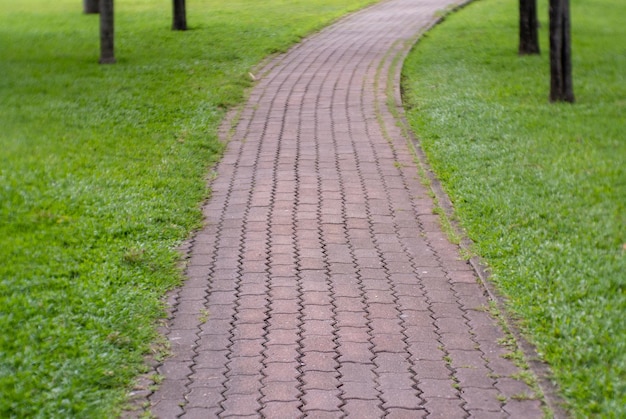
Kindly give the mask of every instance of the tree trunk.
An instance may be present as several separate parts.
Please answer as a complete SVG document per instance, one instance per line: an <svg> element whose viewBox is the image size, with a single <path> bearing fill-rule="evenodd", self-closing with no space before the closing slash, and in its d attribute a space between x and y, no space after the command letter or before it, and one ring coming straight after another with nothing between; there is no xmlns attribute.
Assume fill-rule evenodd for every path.
<svg viewBox="0 0 626 419"><path fill-rule="evenodd" d="M100 45L101 49L100 64L111 64L116 62L114 55L114 0L99 0L100 18Z"/></svg>
<svg viewBox="0 0 626 419"><path fill-rule="evenodd" d="M519 55L540 54L538 35L537 4L537 0L519 0L519 15L520 19L519 24Z"/></svg>
<svg viewBox="0 0 626 419"><path fill-rule="evenodd" d="M95 14L99 13L99 0L83 0L83 12L86 14Z"/></svg>
<svg viewBox="0 0 626 419"><path fill-rule="evenodd" d="M173 23L172 30L187 30L186 13L185 4L185 0L173 0Z"/></svg>
<svg viewBox="0 0 626 419"><path fill-rule="evenodd" d="M550 100L553 102L557 101L574 102L573 84L572 77L571 49L569 0L550 0L549 14L550 16L550 57L551 81Z"/></svg>

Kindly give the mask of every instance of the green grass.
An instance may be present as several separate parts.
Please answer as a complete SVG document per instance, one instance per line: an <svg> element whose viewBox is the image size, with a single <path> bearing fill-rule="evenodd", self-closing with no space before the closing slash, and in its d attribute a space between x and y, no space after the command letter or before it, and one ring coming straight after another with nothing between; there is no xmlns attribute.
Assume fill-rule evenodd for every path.
<svg viewBox="0 0 626 419"><path fill-rule="evenodd" d="M626 28L622 19L626 14L626 3L620 0L571 0L572 18L574 84L577 104L549 104L549 82L547 1L540 1L542 56L517 57L517 1L481 0L451 16L419 43L408 59L402 76L408 117L431 163L453 201L458 218L475 244L475 252L483 257L521 325L552 368L573 416L626 417Z"/></svg>
<svg viewBox="0 0 626 419"><path fill-rule="evenodd" d="M368 0L237 0L233 1L197 0L188 2L189 32L171 32L171 4L146 0L116 0L116 65L98 66L98 16L83 16L80 0L0 0L0 271L0 417L112 417L123 402L133 378L142 371L143 357L156 337L154 323L163 314L162 295L180 281L176 246L201 224L200 204L208 195L204 177L223 149L215 134L226 109L240 103L250 82L247 72L266 55L286 49L307 34L350 10L372 2Z"/></svg>

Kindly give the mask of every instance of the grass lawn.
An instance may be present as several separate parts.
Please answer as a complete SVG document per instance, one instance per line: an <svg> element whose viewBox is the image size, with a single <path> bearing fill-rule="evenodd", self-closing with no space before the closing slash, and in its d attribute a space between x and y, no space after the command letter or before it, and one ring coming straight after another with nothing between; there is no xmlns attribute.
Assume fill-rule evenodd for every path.
<svg viewBox="0 0 626 419"><path fill-rule="evenodd" d="M551 368L574 417L626 417L626 24L626 2L619 0L571 0L573 44L574 85L577 104L549 104L549 65L547 0L539 1L542 56L517 57L517 1L480 0L454 15L428 35L411 54L404 69L403 80L408 117L430 161L454 203L457 217L475 244L474 251L484 259L522 328Z"/></svg>
<svg viewBox="0 0 626 419"><path fill-rule="evenodd" d="M282 51L308 33L347 12L368 4L373 0L196 0L187 2L189 32L171 32L171 1L116 0L116 65L99 66L98 17L83 15L80 0L0 0L0 306L0 417L111 417L121 406L133 378L142 370L142 355L149 351L156 336L154 324L163 313L161 296L180 281L175 247L201 224L200 203L209 195L204 179L223 148L215 134L226 109L240 103L249 84L248 71L267 54Z"/></svg>

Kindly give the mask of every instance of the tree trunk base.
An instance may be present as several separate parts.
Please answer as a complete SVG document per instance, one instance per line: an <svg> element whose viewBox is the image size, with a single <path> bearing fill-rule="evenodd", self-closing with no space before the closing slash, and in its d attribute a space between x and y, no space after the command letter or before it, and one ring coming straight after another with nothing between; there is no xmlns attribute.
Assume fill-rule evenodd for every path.
<svg viewBox="0 0 626 419"><path fill-rule="evenodd" d="M575 100L573 89L571 54L571 46L569 0L550 0L549 15L550 13L550 57L551 79L550 102L568 102L573 103Z"/></svg>

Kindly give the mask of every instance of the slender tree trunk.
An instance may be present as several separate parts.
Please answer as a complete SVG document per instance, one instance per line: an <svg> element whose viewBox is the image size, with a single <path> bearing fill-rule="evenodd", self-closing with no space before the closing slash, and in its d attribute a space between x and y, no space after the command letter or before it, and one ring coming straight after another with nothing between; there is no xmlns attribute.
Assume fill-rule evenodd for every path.
<svg viewBox="0 0 626 419"><path fill-rule="evenodd" d="M537 0L519 0L519 15L520 19L519 24L519 54L522 55L539 54L540 52L538 34L537 5Z"/></svg>
<svg viewBox="0 0 626 419"><path fill-rule="evenodd" d="M173 0L173 23L172 30L187 30L186 13L185 4L185 0Z"/></svg>
<svg viewBox="0 0 626 419"><path fill-rule="evenodd" d="M99 13L99 0L83 0L83 12L86 14L95 14Z"/></svg>
<svg viewBox="0 0 626 419"><path fill-rule="evenodd" d="M101 54L99 62L102 64L111 64L116 62L114 54L114 0L99 0L100 18L100 38Z"/></svg>
<svg viewBox="0 0 626 419"><path fill-rule="evenodd" d="M570 18L569 7L569 0L550 0L549 14L550 16L550 55L551 81L550 100L554 102L556 101L575 102L573 88L571 54Z"/></svg>

